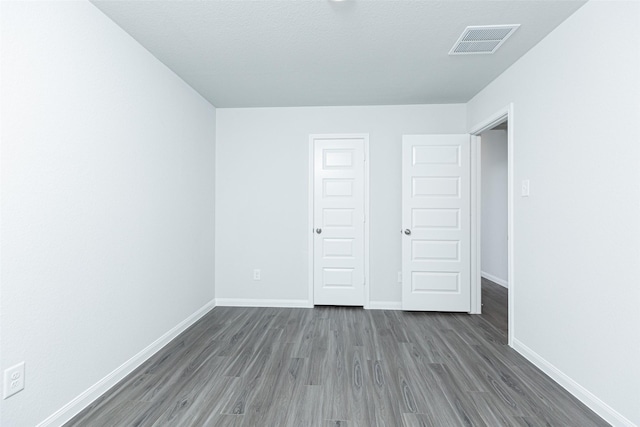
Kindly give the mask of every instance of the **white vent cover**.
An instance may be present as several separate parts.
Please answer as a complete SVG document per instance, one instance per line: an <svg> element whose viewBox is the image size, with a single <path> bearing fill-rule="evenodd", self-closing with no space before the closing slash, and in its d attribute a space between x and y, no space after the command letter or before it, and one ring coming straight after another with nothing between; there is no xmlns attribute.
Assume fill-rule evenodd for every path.
<svg viewBox="0 0 640 427"><path fill-rule="evenodd" d="M516 24L513 25L470 26L463 31L463 32L457 41L449 52L449 55L487 54L492 54L511 36L520 25Z"/></svg>

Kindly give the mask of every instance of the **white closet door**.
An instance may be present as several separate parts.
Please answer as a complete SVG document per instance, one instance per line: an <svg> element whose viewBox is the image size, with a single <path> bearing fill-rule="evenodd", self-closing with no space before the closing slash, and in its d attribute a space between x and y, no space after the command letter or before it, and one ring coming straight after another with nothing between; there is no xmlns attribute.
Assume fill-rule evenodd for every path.
<svg viewBox="0 0 640 427"><path fill-rule="evenodd" d="M364 170L364 138L322 138L318 137L313 140L314 148L314 304L323 305L348 305L363 306L365 301L364 246Z"/></svg>
<svg viewBox="0 0 640 427"><path fill-rule="evenodd" d="M407 135L403 137L402 198L402 255L403 285L402 306L404 310L470 312L470 135L458 135Z"/></svg>

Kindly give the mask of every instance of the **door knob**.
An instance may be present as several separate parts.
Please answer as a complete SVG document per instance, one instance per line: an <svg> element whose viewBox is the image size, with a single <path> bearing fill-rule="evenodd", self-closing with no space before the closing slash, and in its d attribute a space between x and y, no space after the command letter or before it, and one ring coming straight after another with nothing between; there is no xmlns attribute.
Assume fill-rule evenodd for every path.
<svg viewBox="0 0 640 427"><path fill-rule="evenodd" d="M321 234L322 230L321 228L316 228L315 232L318 234Z"/></svg>
<svg viewBox="0 0 640 427"><path fill-rule="evenodd" d="M409 235L411 235L411 230L409 229L405 229L404 232L404 234Z"/></svg>

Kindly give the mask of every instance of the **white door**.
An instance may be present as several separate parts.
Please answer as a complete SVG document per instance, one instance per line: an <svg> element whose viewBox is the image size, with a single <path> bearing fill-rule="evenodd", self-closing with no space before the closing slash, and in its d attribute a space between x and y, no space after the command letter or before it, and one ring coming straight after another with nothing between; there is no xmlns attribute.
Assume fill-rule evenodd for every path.
<svg viewBox="0 0 640 427"><path fill-rule="evenodd" d="M313 152L313 278L314 304L323 305L348 305L363 306L365 301L365 241L364 237L365 225L365 136L351 137L312 136Z"/></svg>
<svg viewBox="0 0 640 427"><path fill-rule="evenodd" d="M402 271L403 285L402 306L404 310L470 312L470 135L407 135L403 137L402 172Z"/></svg>

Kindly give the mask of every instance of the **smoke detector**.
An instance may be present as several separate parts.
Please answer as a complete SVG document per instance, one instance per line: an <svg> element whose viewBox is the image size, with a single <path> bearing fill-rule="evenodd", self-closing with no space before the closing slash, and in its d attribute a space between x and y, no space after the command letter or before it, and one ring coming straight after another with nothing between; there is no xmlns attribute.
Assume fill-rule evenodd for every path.
<svg viewBox="0 0 640 427"><path fill-rule="evenodd" d="M519 24L511 25L470 26L467 26L457 41L449 52L449 55L489 54L492 54L519 28Z"/></svg>

